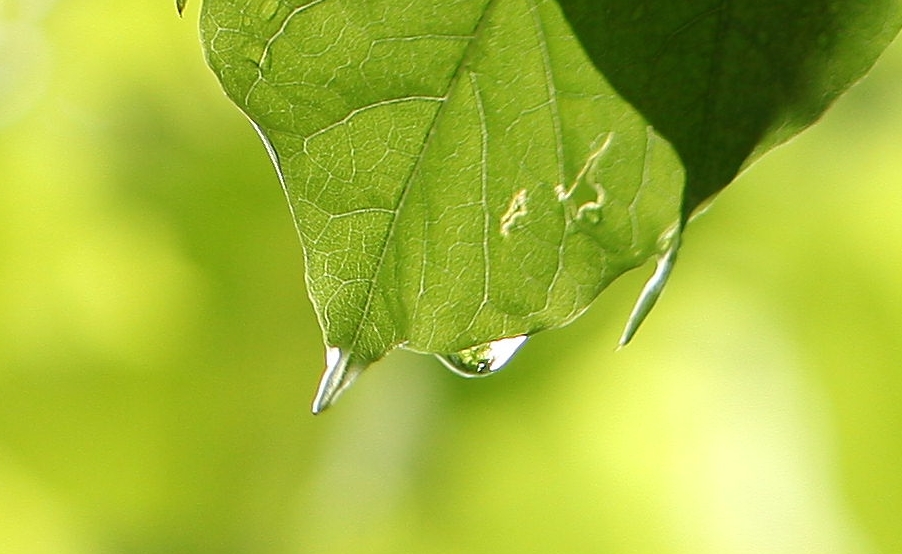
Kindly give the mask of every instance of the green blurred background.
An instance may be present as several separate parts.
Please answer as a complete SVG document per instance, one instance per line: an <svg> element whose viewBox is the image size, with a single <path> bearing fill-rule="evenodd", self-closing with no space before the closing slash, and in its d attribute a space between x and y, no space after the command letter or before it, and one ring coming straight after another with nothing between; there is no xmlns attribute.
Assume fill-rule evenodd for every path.
<svg viewBox="0 0 902 554"><path fill-rule="evenodd" d="M319 332L303 289L301 250L271 164L250 126L224 97L203 62L196 31L198 0L180 21L170 0L118 3L93 0L0 0L0 552L5 553L628 553L901 553L902 544L902 43L891 47L869 78L838 103L822 123L748 170L688 231L680 261L662 300L630 348L614 353L618 333L650 267L624 277L572 326L536 336L502 375L474 382L455 377L430 358L398 352L375 366L327 413L314 419L308 408L324 360Z"/></svg>

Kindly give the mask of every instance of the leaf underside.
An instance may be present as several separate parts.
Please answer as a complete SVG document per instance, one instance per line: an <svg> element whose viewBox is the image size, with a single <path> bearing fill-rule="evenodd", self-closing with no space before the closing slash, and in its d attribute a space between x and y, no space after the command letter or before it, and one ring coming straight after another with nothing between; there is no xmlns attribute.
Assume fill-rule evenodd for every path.
<svg viewBox="0 0 902 554"><path fill-rule="evenodd" d="M316 0L292 5L275 1L206 0L201 27L210 63L229 95L253 121L269 145L296 220L306 256L308 289L329 345L351 352L364 364L399 345L422 352L452 352L487 341L562 325L577 316L612 279L658 253L662 236L677 221L682 172L674 152L625 101L615 94L584 56L554 2L537 0L375 1Z"/></svg>
<svg viewBox="0 0 902 554"><path fill-rule="evenodd" d="M201 35L208 61L227 94L252 121L273 159L298 229L305 256L307 288L323 331L330 365L313 409L325 408L361 369L395 347L440 354L465 352L444 360L471 360L476 374L493 367L494 361L473 359L475 352L495 352L484 343L563 325L579 315L615 277L654 258L659 268L641 296L622 340L627 342L656 299L676 258L680 230L696 208L724 187L754 159L815 121L834 99L865 73L902 25L899 0L685 0L497 0L206 0L202 6Z"/></svg>

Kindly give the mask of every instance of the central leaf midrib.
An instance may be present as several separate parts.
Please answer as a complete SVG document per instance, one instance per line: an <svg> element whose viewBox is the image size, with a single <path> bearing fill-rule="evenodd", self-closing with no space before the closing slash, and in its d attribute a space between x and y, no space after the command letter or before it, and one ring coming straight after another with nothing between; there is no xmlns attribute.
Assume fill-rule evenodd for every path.
<svg viewBox="0 0 902 554"><path fill-rule="evenodd" d="M553 71L546 33L538 10L539 6L536 0L529 0L532 6L533 21L542 55L542 60L545 71L549 106L552 111L552 127L554 132L559 184L564 186L566 181L565 160L563 137L556 84ZM549 284L545 300L545 307L548 306L552 291L556 285L563 269L564 236L558 245L555 271ZM569 220L566 225L570 224Z"/></svg>
<svg viewBox="0 0 902 554"><path fill-rule="evenodd" d="M351 351L355 349L363 331L364 325L370 314L373 298L375 294L379 276L383 269L390 242L395 232L401 211L412 184L416 179L423 163L424 155L435 135L438 124L445 112L451 92L465 72L463 70L470 58L475 44L479 41L488 15L496 5L498 0L489 0L475 25L470 42L465 49L443 94L444 101L437 110L428 127L428 132L409 176L404 182L392 217L382 243L377 263L369 282L362 314L351 342L348 346Z"/></svg>

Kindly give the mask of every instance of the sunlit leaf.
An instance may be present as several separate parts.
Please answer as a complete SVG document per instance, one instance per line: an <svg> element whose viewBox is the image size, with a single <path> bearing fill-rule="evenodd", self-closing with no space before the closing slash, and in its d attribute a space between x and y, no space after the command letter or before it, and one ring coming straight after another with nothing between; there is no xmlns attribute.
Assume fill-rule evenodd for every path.
<svg viewBox="0 0 902 554"><path fill-rule="evenodd" d="M314 409L322 409L367 365L395 347L451 355L445 359L470 360L474 374L496 366L496 360L474 358L496 350L479 345L564 324L580 314L610 281L661 252L678 218L683 174L676 154L602 78L583 53L554 2L544 0L420 0L416 2L341 0L278 1L274 0L206 0L200 25L209 62L231 99L249 116L270 150L297 224L306 260L307 287L329 346L328 367Z"/></svg>
<svg viewBox="0 0 902 554"><path fill-rule="evenodd" d="M683 212L686 218L698 205L730 183L743 166L813 123L843 91L864 75L902 26L902 4L897 0L560 0L561 7L592 60L621 95L633 103L664 137L673 144L685 166L687 178Z"/></svg>

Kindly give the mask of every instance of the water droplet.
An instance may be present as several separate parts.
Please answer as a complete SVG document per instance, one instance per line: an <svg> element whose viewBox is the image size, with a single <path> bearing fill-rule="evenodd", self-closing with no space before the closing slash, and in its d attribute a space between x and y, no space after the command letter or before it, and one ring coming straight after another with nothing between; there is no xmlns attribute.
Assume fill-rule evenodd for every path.
<svg viewBox="0 0 902 554"><path fill-rule="evenodd" d="M510 360L527 339L528 335L519 335L501 339L468 348L452 354L437 354L436 356L447 368L461 376L470 378L490 375L502 369Z"/></svg>
<svg viewBox="0 0 902 554"><path fill-rule="evenodd" d="M312 406L312 414L319 414L333 404L341 393L349 387L357 377L369 364L354 360L352 352L344 351L337 347L326 346L326 367L320 381Z"/></svg>
<svg viewBox="0 0 902 554"><path fill-rule="evenodd" d="M675 263L680 244L680 230L678 229L671 236L668 241L668 245L658 259L655 271L646 283L632 311L619 341L619 348L629 343L659 298L667 281Z"/></svg>

